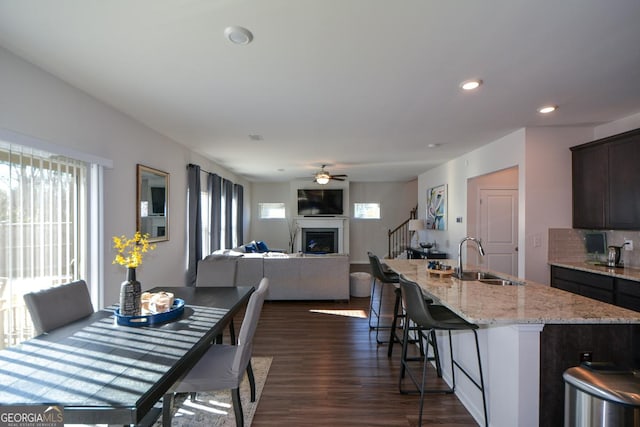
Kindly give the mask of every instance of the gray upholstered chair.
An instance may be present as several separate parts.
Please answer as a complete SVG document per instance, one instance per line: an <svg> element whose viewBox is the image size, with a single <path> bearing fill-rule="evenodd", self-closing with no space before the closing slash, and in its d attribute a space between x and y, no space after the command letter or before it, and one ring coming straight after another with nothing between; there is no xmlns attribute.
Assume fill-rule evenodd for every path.
<svg viewBox="0 0 640 427"><path fill-rule="evenodd" d="M238 256L226 255L209 255L198 262L196 282L196 287L235 286L237 272Z"/></svg>
<svg viewBox="0 0 640 427"><path fill-rule="evenodd" d="M256 400L255 381L250 363L253 345L253 337L255 333L269 283L267 278L262 278L257 290L251 295L245 313L236 345L213 344L191 370L174 385L172 392L191 393L230 389L232 393L232 398L237 427L243 427L244 420L239 391L240 384L246 371L248 376L251 389L251 402ZM171 426L171 403L173 399L173 393L168 393L163 400L163 427Z"/></svg>
<svg viewBox="0 0 640 427"><path fill-rule="evenodd" d="M209 255L198 262L196 281L196 287L223 287L236 286L236 282L239 256L227 255ZM229 323L229 331L231 343L235 345L236 339L234 320L232 318ZM222 335L216 339L221 343Z"/></svg>
<svg viewBox="0 0 640 427"><path fill-rule="evenodd" d="M94 311L87 285L84 280L79 280L74 282L34 292L28 293L24 295L24 300L32 319L35 329L37 335L44 333L91 315Z"/></svg>

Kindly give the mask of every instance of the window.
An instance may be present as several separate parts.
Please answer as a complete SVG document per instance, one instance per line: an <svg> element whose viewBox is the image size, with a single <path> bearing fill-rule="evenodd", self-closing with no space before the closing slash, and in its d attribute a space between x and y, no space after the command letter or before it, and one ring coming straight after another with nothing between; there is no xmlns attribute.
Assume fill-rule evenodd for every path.
<svg viewBox="0 0 640 427"><path fill-rule="evenodd" d="M262 219L282 219L286 218L285 213L285 203L276 202L278 203L259 203L259 217Z"/></svg>
<svg viewBox="0 0 640 427"><path fill-rule="evenodd" d="M354 203L354 218L361 219L380 219L380 203Z"/></svg>
<svg viewBox="0 0 640 427"><path fill-rule="evenodd" d="M29 314L24 305L22 294L87 277L87 178L88 168L86 163L66 157L6 142L0 140L0 248L0 308L0 348L13 345L32 336L33 331Z"/></svg>
<svg viewBox="0 0 640 427"><path fill-rule="evenodd" d="M201 185L200 196L200 204L201 226L199 230L201 241L201 252L205 256L218 249L230 249L242 245L243 233L243 213L244 198L243 187L219 176L200 169L200 181L207 184Z"/></svg>

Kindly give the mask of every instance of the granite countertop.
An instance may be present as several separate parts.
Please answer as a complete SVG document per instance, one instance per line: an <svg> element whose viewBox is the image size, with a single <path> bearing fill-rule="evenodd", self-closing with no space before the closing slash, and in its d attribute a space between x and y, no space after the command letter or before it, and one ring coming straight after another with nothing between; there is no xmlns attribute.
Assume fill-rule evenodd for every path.
<svg viewBox="0 0 640 427"><path fill-rule="evenodd" d="M629 267L610 267L602 265L597 265L592 262L584 261L581 262L577 261L550 261L549 264L550 265L599 274L611 276L636 281L640 281L640 269Z"/></svg>
<svg viewBox="0 0 640 427"><path fill-rule="evenodd" d="M441 277L427 272L427 260L388 259L384 261L391 269L420 285L425 293L431 296L468 321L477 324L499 325L514 324L595 324L640 323L640 313L595 300L527 280L523 286L499 286L486 284L476 281L462 281L450 276ZM501 276L522 282L519 278L499 274Z"/></svg>

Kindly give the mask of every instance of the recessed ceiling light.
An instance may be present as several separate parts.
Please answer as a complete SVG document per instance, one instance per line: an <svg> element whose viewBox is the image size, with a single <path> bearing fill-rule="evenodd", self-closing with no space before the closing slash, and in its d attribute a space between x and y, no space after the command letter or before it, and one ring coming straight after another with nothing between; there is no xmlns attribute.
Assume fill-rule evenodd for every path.
<svg viewBox="0 0 640 427"><path fill-rule="evenodd" d="M244 45L248 44L252 41L253 37L251 32L245 28L237 26L232 26L225 28L224 33L225 37L232 43L240 45Z"/></svg>
<svg viewBox="0 0 640 427"><path fill-rule="evenodd" d="M558 107L554 105L546 105L548 106L544 106L538 109L538 112L542 114L548 114L557 110Z"/></svg>
<svg viewBox="0 0 640 427"><path fill-rule="evenodd" d="M440 144L435 143L431 143L426 146L429 148L435 148L440 146Z"/></svg>
<svg viewBox="0 0 640 427"><path fill-rule="evenodd" d="M471 79L473 80L468 80L463 82L460 84L460 88L466 91L474 90L478 88L482 83L482 80L478 79Z"/></svg>

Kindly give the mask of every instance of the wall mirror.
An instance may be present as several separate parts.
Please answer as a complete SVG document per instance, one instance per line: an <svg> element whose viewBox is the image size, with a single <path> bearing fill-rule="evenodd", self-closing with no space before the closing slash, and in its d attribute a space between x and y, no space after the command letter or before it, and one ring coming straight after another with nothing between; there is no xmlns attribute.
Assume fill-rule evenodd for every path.
<svg viewBox="0 0 640 427"><path fill-rule="evenodd" d="M137 167L137 209L136 213L137 225L137 230L144 234L149 233L149 241L154 242L165 241L169 240L169 210L168 206L169 194L169 173L138 164Z"/></svg>

